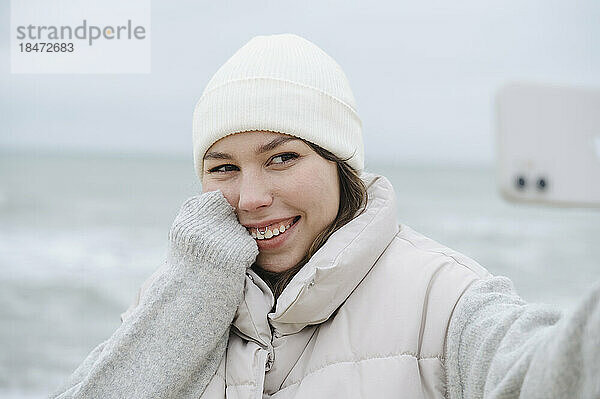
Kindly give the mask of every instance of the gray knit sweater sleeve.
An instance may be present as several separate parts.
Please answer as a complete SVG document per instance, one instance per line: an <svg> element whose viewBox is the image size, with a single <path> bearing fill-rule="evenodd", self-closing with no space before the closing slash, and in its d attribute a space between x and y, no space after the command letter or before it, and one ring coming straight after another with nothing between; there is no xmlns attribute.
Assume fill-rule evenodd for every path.
<svg viewBox="0 0 600 399"><path fill-rule="evenodd" d="M234 211L220 191L212 191L190 198L184 202L169 232L169 252L165 263L157 276L141 298L138 305L109 339L97 346L67 380L51 397L67 398L199 398L215 373L226 349L230 326L243 295L246 268L253 263L258 253L256 242L238 221Z"/></svg>
<svg viewBox="0 0 600 399"><path fill-rule="evenodd" d="M448 397L452 399L497 398L600 398L600 284L588 292L571 313L563 315L549 306L525 303L516 293L510 280L504 277L492 277L474 283L465 293L457 305L449 327L446 351L446 365Z"/></svg>

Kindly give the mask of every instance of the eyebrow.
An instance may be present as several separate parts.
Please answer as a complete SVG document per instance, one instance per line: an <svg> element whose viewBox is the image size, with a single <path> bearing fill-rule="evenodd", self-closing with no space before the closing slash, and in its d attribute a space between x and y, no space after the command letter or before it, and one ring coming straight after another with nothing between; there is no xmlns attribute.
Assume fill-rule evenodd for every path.
<svg viewBox="0 0 600 399"><path fill-rule="evenodd" d="M268 143L259 146L255 149L255 153L258 155L272 150L276 148L289 141L298 140L300 139L296 137L286 136L282 136L276 138ZM212 159L225 159L230 160L235 158L231 154L220 152L207 152L204 157L203 160Z"/></svg>

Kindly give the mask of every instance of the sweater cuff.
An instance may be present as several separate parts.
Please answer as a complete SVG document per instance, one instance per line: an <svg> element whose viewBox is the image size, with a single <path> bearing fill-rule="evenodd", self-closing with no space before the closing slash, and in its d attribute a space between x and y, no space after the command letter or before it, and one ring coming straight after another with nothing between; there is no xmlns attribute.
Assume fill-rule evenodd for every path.
<svg viewBox="0 0 600 399"><path fill-rule="evenodd" d="M169 232L170 247L177 252L190 255L215 263L234 261L244 263L246 267L250 267L258 254L258 247L255 240L238 221L233 208L224 197L220 191L211 191L198 196L194 196L185 201Z"/></svg>

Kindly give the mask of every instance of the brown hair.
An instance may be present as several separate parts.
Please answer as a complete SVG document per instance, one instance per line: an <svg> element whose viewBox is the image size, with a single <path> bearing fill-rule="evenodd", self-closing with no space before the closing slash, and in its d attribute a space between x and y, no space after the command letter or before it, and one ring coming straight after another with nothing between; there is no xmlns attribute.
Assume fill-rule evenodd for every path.
<svg viewBox="0 0 600 399"><path fill-rule="evenodd" d="M275 303L283 290L295 275L325 243L331 235L341 227L365 211L367 203L367 189L364 183L360 177L357 170L348 165L347 160L339 157L317 145L307 141L302 140L324 159L331 161L336 162L338 171L340 190L340 201L337 215L333 222L317 235L304 258L297 264L288 270L281 272L273 272L262 269L259 265L253 264L252 269L267 283L274 295Z"/></svg>

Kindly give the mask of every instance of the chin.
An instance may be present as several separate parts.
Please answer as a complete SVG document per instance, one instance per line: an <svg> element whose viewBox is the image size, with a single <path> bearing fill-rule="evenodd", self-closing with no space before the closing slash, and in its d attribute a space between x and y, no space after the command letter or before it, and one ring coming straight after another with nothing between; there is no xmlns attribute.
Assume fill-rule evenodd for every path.
<svg viewBox="0 0 600 399"><path fill-rule="evenodd" d="M274 273L282 273L292 268L293 266L294 265L286 266L282 266L278 265L276 266L270 265L266 265L264 266L258 263L256 265L266 271Z"/></svg>
<svg viewBox="0 0 600 399"><path fill-rule="evenodd" d="M275 260L271 262L265 262L257 259L255 263L260 268L269 272L276 273L281 273L291 269L300 261L299 259L298 262L282 264L284 262L279 262Z"/></svg>

